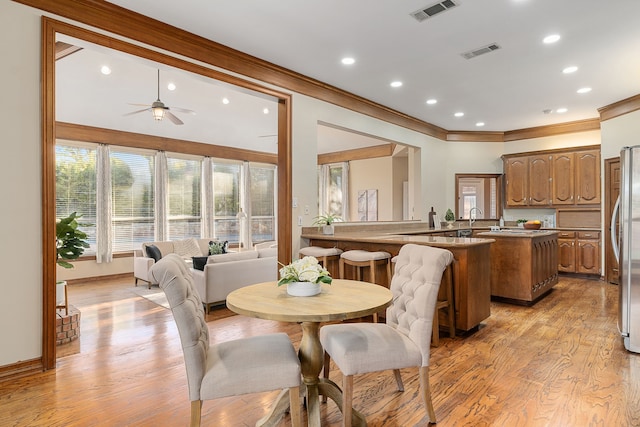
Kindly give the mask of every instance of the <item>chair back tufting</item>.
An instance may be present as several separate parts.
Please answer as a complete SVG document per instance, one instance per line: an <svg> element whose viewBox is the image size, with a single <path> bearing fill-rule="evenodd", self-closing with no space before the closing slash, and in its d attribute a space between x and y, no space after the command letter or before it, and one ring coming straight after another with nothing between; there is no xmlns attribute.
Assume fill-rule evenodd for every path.
<svg viewBox="0 0 640 427"><path fill-rule="evenodd" d="M183 259L175 254L169 254L151 267L150 274L164 292L171 308L179 333L186 367L189 389L189 396L191 401L200 400L200 386L206 371L207 353L209 346L209 336L208 329L204 316L204 310L202 302L194 287L191 275Z"/></svg>
<svg viewBox="0 0 640 427"><path fill-rule="evenodd" d="M428 366L429 362L431 338L434 312L441 280L446 267L454 260L453 254L449 250L414 244L407 244L402 247L396 259L394 274L390 285L393 296L393 304L386 309L386 323L405 335L418 345L422 354L422 366Z"/></svg>

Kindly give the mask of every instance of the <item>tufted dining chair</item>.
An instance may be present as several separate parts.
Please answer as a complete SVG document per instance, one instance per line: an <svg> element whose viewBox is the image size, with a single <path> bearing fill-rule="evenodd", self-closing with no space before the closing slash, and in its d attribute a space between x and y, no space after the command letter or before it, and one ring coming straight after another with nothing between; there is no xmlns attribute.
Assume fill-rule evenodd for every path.
<svg viewBox="0 0 640 427"><path fill-rule="evenodd" d="M432 247L412 244L403 245L396 259L395 270L391 283L393 298L392 305L387 308L386 323L349 323L326 325L320 329L320 340L325 352L324 363L324 377L328 378L331 358L343 374L343 426L351 427L353 383L353 375L393 369L399 390L404 391L399 369L413 367L419 367L421 395L427 410L430 423L435 423L436 419L431 397L428 373L433 319L440 284L444 271L453 260L451 251Z"/></svg>
<svg viewBox="0 0 640 427"><path fill-rule="evenodd" d="M191 426L200 426L202 401L230 396L282 389L289 389L291 421L294 427L301 426L299 387L301 383L300 363L290 339L284 332L240 339L211 345L209 341L209 330L204 318L204 310L202 302L194 288L190 273L185 263L178 255L169 254L151 267L150 273L164 291L172 311L179 332L187 373L189 397L191 402Z"/></svg>

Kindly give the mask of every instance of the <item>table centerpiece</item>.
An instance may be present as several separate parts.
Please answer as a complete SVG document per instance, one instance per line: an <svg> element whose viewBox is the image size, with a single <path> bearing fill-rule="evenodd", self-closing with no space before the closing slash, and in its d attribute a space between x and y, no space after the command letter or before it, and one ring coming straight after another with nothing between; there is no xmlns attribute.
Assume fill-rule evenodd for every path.
<svg viewBox="0 0 640 427"><path fill-rule="evenodd" d="M319 264L317 259L312 256L304 256L306 257L293 261L291 264L285 265L279 270L280 278L278 286L287 284L287 294L294 296L312 296L321 293L321 283L331 284L332 279L329 272L323 266Z"/></svg>

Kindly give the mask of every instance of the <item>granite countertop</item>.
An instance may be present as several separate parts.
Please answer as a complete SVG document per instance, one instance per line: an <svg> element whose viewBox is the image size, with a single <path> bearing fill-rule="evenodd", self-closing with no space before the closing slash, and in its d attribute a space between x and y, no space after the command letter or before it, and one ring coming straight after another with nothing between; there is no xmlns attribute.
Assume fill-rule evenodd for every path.
<svg viewBox="0 0 640 427"><path fill-rule="evenodd" d="M547 236L557 234L557 231L553 230L542 230L544 229L536 230L520 229L503 229L499 231L488 231L482 232L477 235L484 236L496 238L505 237L532 238L543 236Z"/></svg>
<svg viewBox="0 0 640 427"><path fill-rule="evenodd" d="M349 232L337 233L333 235L327 235L317 232L303 232L301 237L309 239L340 241L348 241L374 243L404 244L411 243L427 245L432 244L442 247L466 247L489 244L495 241L490 238L471 238L435 236L410 234L379 233L363 232Z"/></svg>

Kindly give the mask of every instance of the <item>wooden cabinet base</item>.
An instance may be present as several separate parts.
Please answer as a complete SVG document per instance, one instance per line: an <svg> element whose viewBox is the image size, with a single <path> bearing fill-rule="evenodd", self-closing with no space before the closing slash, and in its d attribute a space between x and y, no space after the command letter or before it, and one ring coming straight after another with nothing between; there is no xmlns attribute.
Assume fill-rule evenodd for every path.
<svg viewBox="0 0 640 427"><path fill-rule="evenodd" d="M515 302L519 304L532 305L549 291L558 281L558 241L556 233L546 233L542 235L529 237L499 237L492 235L496 242L491 245L491 294L493 298L500 299L507 302Z"/></svg>

